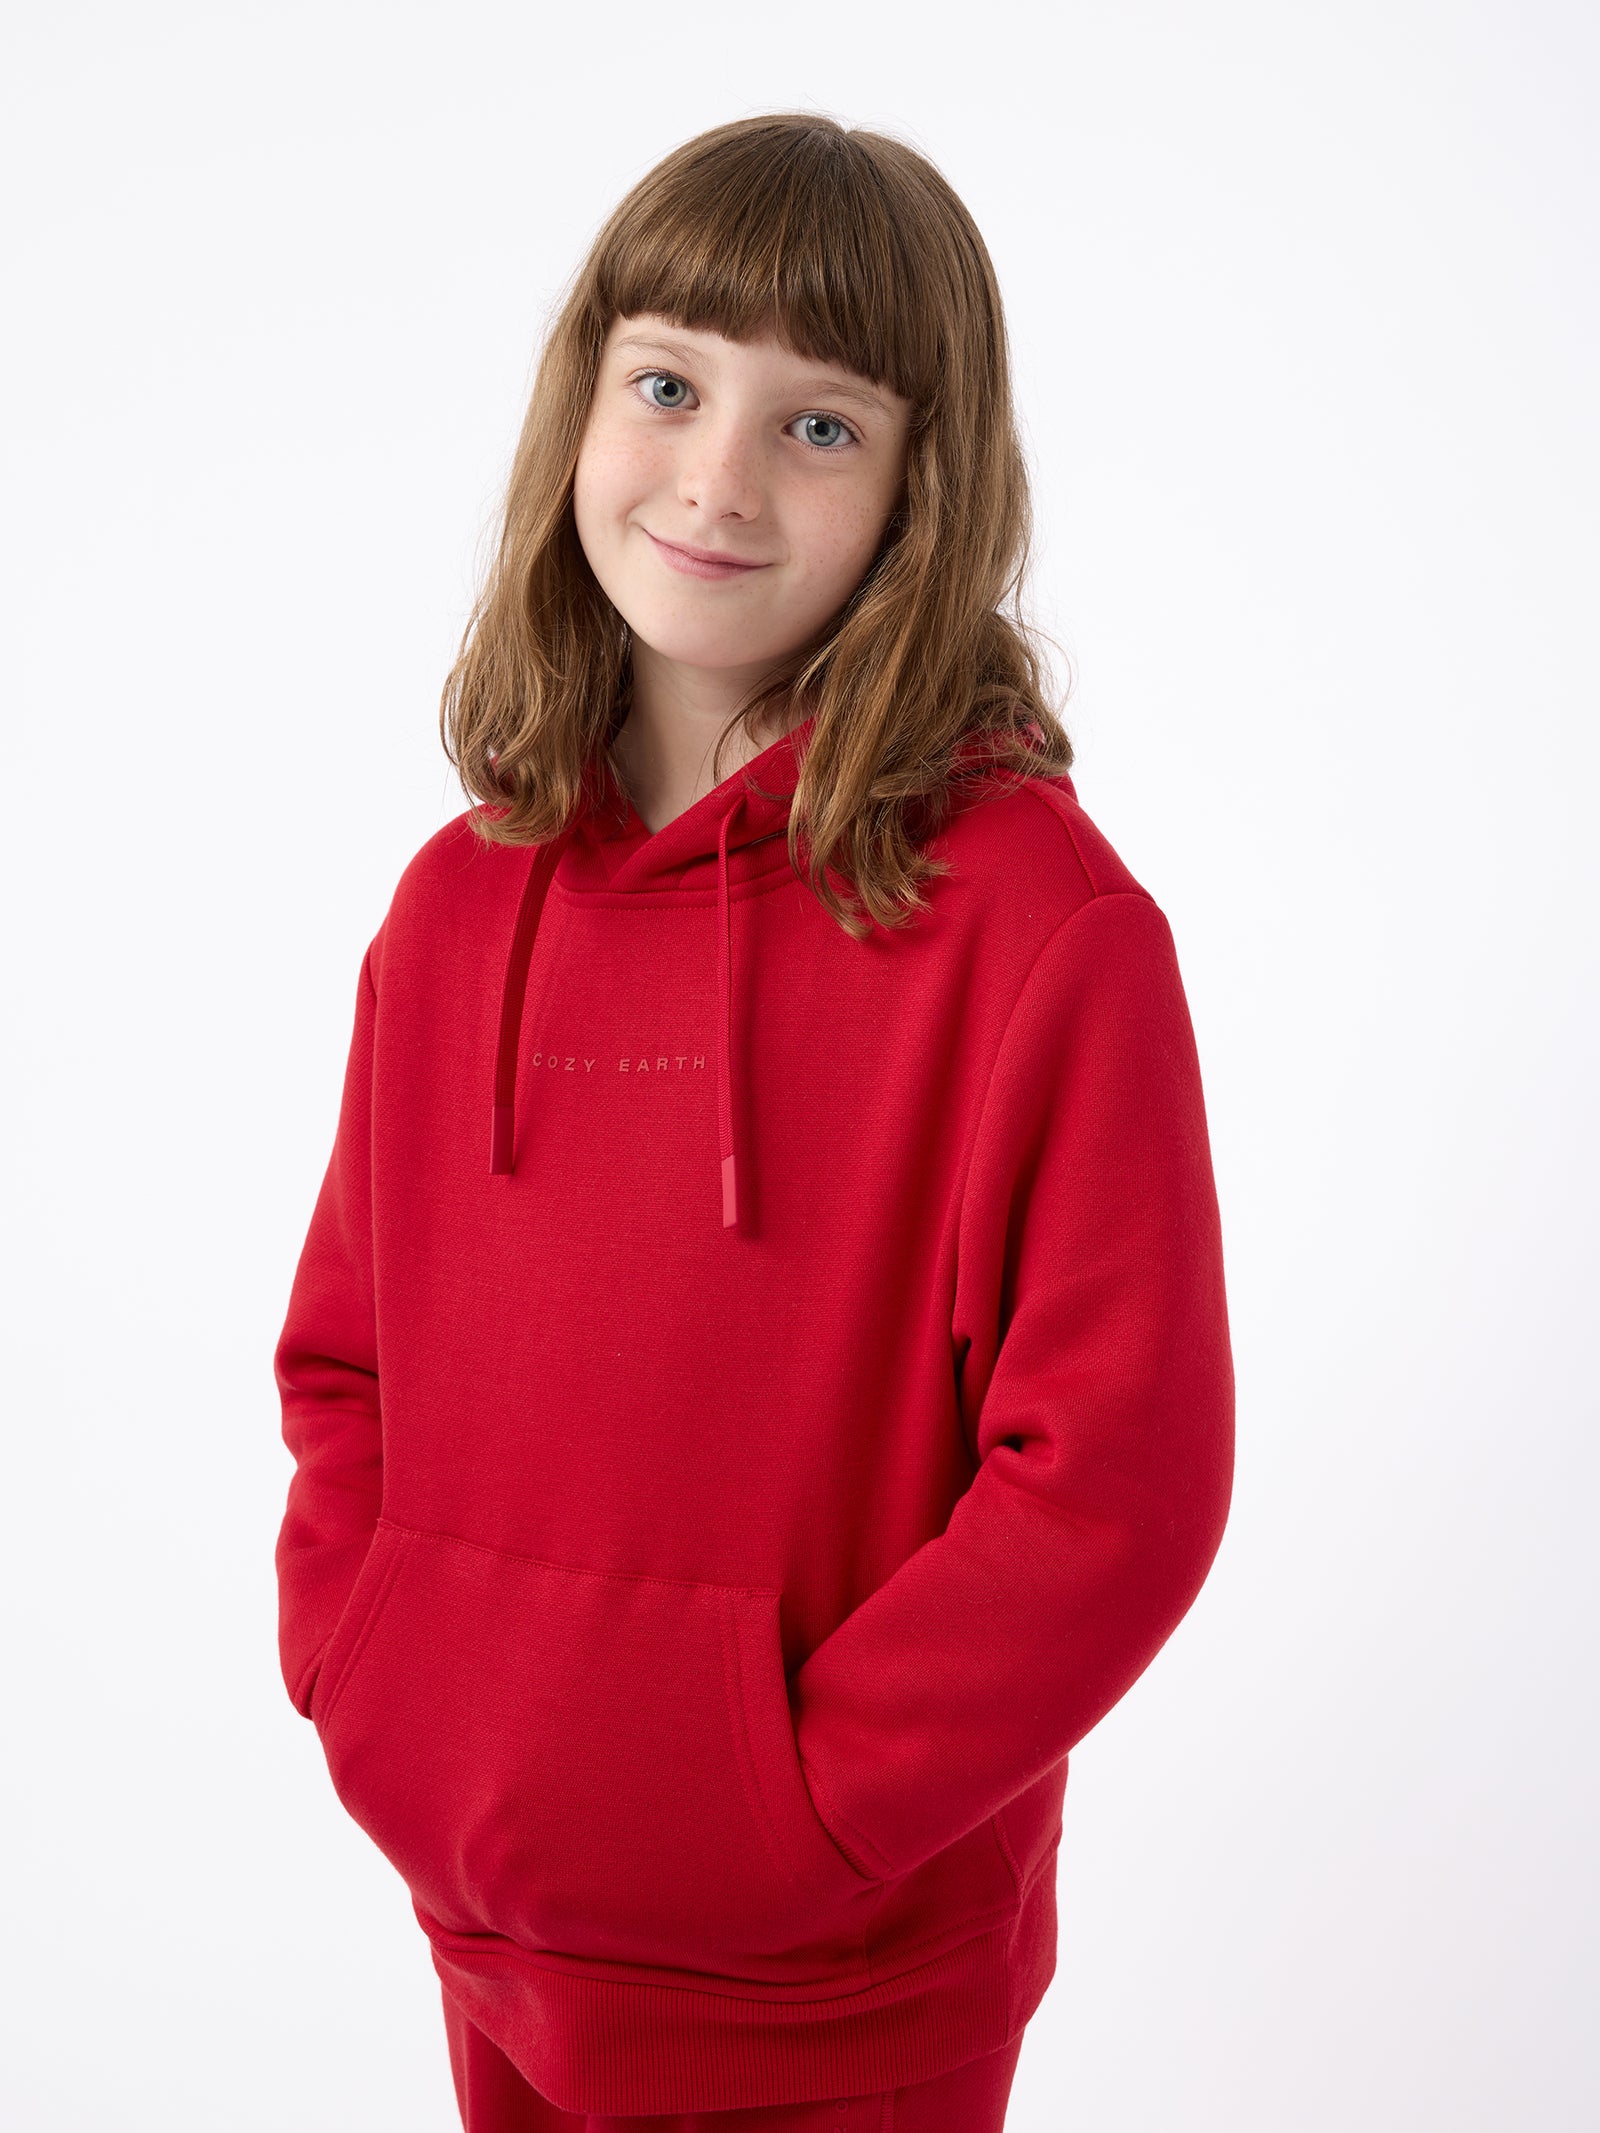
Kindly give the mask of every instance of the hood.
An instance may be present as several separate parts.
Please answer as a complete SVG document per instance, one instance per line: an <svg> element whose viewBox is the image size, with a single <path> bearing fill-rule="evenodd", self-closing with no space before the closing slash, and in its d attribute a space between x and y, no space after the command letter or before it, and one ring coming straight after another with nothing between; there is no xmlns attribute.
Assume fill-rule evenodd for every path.
<svg viewBox="0 0 1600 2133"><path fill-rule="evenodd" d="M814 725L813 713L654 833L650 832L603 754L586 785L584 799L562 832L534 848L516 913L505 970L495 1059L491 1145L491 1175L511 1174L515 1165L515 1109L518 1051L527 978L549 885L558 875L565 890L619 892L694 889L716 882L717 1035L716 1040L718 1147L723 1227L739 1228L739 1199L733 1124L738 1098L730 1033L736 1022L729 885L788 864L787 835L791 803ZM957 751L957 767L978 765L991 752L987 734L970 734Z"/></svg>

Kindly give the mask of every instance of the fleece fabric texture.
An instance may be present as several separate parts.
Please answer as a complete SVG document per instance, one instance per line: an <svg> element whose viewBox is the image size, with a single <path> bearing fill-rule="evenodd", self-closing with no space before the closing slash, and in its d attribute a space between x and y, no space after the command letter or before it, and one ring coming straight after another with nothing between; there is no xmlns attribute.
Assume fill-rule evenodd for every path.
<svg viewBox="0 0 1600 2133"><path fill-rule="evenodd" d="M791 867L785 833L809 719L652 834L605 765L563 836L533 850L484 844L459 814L408 863L362 963L338 1124L274 1356L292 1472L276 1553L282 1674L295 1707L315 1724L339 1800L403 1877L444 1988L541 2093L566 2111L649 2114L800 2102L926 2082L1017 2037L1055 1972L1055 1869L1070 1752L1142 1674L1197 1597L1231 1503L1234 1407L1220 1228L1195 1042L1167 919L1081 808L1071 780L979 774L929 848L948 865L921 920L852 941Z"/></svg>
<svg viewBox="0 0 1600 2133"><path fill-rule="evenodd" d="M562 2111L531 2087L505 2054L443 1993L446 2040L463 2133L1002 2133L1023 2037L928 2082L861 2095L720 2111L638 2115Z"/></svg>

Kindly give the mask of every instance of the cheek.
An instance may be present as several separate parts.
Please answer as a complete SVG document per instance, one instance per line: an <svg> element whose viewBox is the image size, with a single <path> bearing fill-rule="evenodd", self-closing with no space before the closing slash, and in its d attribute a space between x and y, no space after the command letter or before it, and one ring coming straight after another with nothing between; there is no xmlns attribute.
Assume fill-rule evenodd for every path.
<svg viewBox="0 0 1600 2133"><path fill-rule="evenodd" d="M658 456L646 439L608 432L602 428L591 433L581 446L574 478L575 510L594 524L621 519L654 489L661 477Z"/></svg>
<svg viewBox="0 0 1600 2133"><path fill-rule="evenodd" d="M587 438L580 451L574 475L574 511L581 534L587 541L601 534L612 514L612 501L615 484L615 462L601 440Z"/></svg>
<svg viewBox="0 0 1600 2133"><path fill-rule="evenodd" d="M880 508L877 497L856 491L846 493L820 496L807 521L808 576L830 591L854 588L876 552L888 507Z"/></svg>

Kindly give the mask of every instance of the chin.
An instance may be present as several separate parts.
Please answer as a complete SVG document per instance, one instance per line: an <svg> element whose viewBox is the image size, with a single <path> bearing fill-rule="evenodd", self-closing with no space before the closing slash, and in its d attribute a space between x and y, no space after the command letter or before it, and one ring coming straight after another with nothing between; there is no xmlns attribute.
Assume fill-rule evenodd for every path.
<svg viewBox="0 0 1600 2133"><path fill-rule="evenodd" d="M773 663L781 654L759 643L752 645L748 637L731 633L685 631L681 618L662 619L658 627L652 627L653 617L642 616L636 622L632 615L625 617L635 639L649 647L657 656L685 667L711 670Z"/></svg>

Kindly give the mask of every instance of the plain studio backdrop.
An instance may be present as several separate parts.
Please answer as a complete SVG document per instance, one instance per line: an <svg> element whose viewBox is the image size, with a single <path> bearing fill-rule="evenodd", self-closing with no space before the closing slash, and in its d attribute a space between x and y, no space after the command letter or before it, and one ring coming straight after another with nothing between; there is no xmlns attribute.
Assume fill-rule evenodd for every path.
<svg viewBox="0 0 1600 2133"><path fill-rule="evenodd" d="M6 1934L0 2120L18 2132L443 2133L457 2124L435 1977L399 1877L344 1813L278 1675L272 1550L289 1476L270 1358L331 1138L361 956L410 854L465 803L438 746L436 718L551 308L606 212L661 154L710 124L796 107L900 134L944 169L986 233L1006 297L1038 515L1031 607L1061 649L1081 800L1171 918L1202 1055L1224 1229L1239 1391L1232 1521L1205 1590L1143 1678L1073 1754L1059 1867L1059 1969L1024 2043L1008 2125L1017 2133L1578 2133L1600 2122L1596 2058L1595 886L1597 18L1579 5L995 5L960 11L299 4L14 9L3 65L6 1072Z"/></svg>

